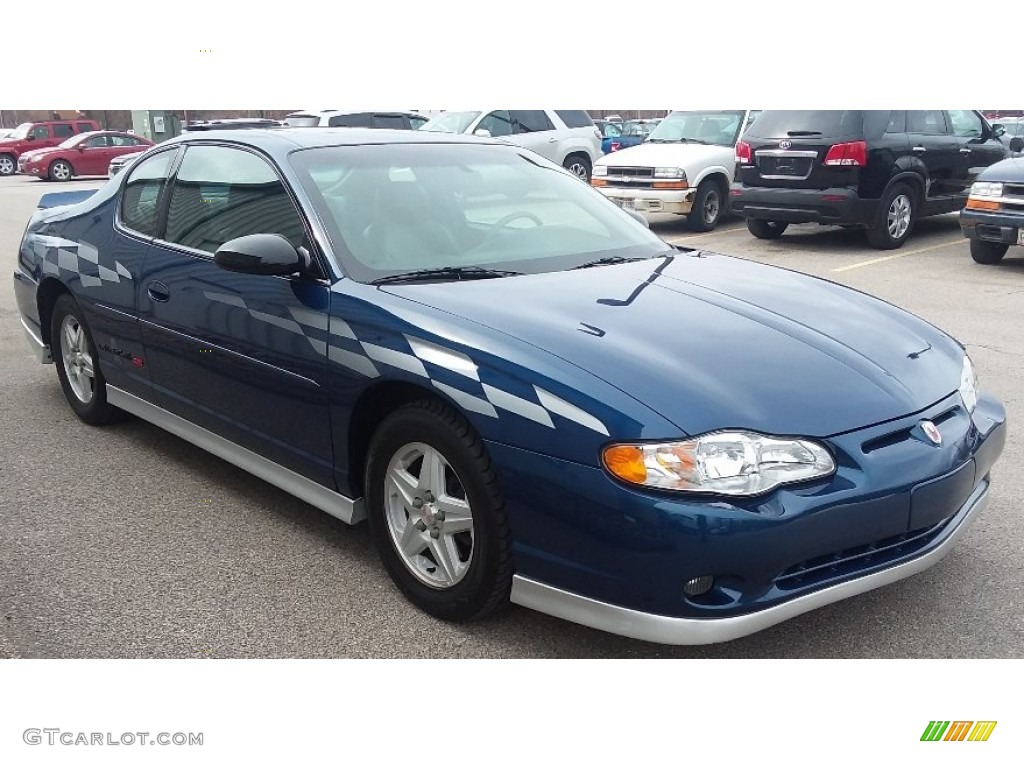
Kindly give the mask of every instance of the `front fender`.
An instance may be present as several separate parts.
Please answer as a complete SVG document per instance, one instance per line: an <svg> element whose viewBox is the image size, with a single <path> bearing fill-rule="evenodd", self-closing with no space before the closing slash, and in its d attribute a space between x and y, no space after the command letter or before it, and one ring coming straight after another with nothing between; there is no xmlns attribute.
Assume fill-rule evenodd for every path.
<svg viewBox="0 0 1024 768"><path fill-rule="evenodd" d="M716 174L724 176L728 185L734 180L734 168L729 168L719 165L713 165L693 169L693 176L691 176L691 169L685 169L691 187L697 187L706 178Z"/></svg>

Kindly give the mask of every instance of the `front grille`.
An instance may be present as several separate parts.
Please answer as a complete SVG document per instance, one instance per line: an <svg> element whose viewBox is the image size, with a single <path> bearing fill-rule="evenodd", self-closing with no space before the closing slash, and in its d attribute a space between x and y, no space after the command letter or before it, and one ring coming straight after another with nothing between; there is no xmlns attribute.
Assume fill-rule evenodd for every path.
<svg viewBox="0 0 1024 768"><path fill-rule="evenodd" d="M608 176L639 178L654 178L654 168L648 167L616 167L608 167Z"/></svg>
<svg viewBox="0 0 1024 768"><path fill-rule="evenodd" d="M1009 197L1015 197L1024 198L1024 185L1014 184L1004 184L1004 196Z"/></svg>
<svg viewBox="0 0 1024 768"><path fill-rule="evenodd" d="M936 524L856 547L842 550L798 563L783 571L775 580L775 585L782 590L800 589L837 578L874 566L880 566L892 561L915 554L925 548L938 538L953 518L949 518Z"/></svg>

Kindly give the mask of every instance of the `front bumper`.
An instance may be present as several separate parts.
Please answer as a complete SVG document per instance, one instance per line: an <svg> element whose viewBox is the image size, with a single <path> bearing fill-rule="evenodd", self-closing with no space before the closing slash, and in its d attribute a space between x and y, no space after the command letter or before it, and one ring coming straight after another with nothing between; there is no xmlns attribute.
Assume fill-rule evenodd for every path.
<svg viewBox="0 0 1024 768"><path fill-rule="evenodd" d="M999 401L983 394L972 417L956 393L918 413L825 440L837 459L838 471L826 480L781 488L765 496L742 500L703 498L647 491L614 483L603 471L504 446L488 445L500 470L513 535L517 574L512 601L582 624L644 640L677 644L698 644L736 639L820 606L911 576L940 560L984 506L990 482L989 474L1005 443L1005 412ZM703 576L713 576L714 588L699 596L685 595L684 584ZM938 447L925 440L919 424L924 418L936 422L944 440Z"/></svg>
<svg viewBox="0 0 1024 768"><path fill-rule="evenodd" d="M988 211L980 211L963 209L960 214L960 222L962 233L966 238L1011 245L1020 245L1020 232L1024 230L1024 212Z"/></svg>
<svg viewBox="0 0 1024 768"><path fill-rule="evenodd" d="M730 205L732 211L746 218L791 223L850 224L867 226L873 223L877 212L878 200L862 199L854 188L804 189L751 187L735 182L730 189Z"/></svg>
<svg viewBox="0 0 1024 768"><path fill-rule="evenodd" d="M644 213L659 213L688 214L691 210L696 190L692 188L677 190L661 190L639 187L596 187L600 192L618 205Z"/></svg>

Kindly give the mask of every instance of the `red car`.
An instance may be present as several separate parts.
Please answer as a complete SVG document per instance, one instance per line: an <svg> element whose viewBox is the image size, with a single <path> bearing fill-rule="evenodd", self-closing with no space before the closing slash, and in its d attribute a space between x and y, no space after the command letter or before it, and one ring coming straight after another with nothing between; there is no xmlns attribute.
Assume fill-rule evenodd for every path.
<svg viewBox="0 0 1024 768"><path fill-rule="evenodd" d="M101 126L93 119L77 119L75 120L54 120L23 123L13 130L10 136L0 140L0 176L6 176L15 173L19 156L25 152L55 146L73 136L86 132L100 130Z"/></svg>
<svg viewBox="0 0 1024 768"><path fill-rule="evenodd" d="M41 149L24 153L19 157L18 166L19 172L54 181L67 181L76 176L107 176L110 162L116 157L150 147L154 143L140 136L114 131L93 131L75 136L55 147Z"/></svg>

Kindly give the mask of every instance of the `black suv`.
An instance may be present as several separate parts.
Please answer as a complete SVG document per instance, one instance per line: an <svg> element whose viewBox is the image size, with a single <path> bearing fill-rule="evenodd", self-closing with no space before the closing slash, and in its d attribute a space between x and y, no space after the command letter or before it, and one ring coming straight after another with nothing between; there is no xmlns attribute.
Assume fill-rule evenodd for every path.
<svg viewBox="0 0 1024 768"><path fill-rule="evenodd" d="M898 248L907 240L916 218L960 210L977 173L1007 156L1010 148L1001 140L1002 126L992 126L975 110L867 111L765 111L755 120L736 147L738 181L731 189L732 210L746 218L749 231L760 239L778 238L790 223L836 224L864 228L871 246L883 249Z"/></svg>

